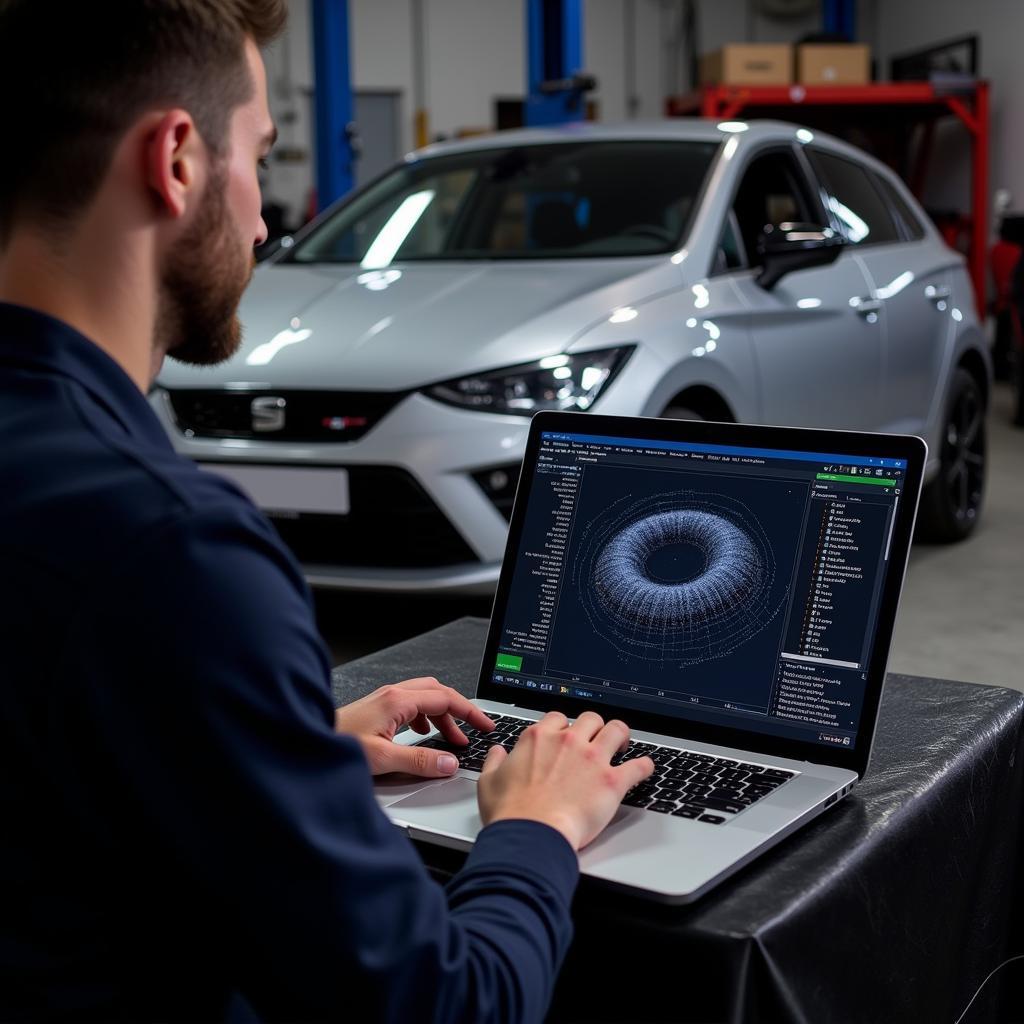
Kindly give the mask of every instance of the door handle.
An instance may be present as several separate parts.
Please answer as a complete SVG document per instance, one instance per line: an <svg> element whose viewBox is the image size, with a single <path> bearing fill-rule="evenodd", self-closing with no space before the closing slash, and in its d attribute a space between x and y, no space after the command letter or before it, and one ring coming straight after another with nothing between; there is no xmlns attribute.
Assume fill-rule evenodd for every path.
<svg viewBox="0 0 1024 1024"><path fill-rule="evenodd" d="M926 298L938 308L944 309L946 301L950 298L951 292L950 288L943 286L928 285L925 289Z"/></svg>
<svg viewBox="0 0 1024 1024"><path fill-rule="evenodd" d="M881 311L882 307L881 301L870 296L851 298L850 304L856 313L872 322L877 321L877 314Z"/></svg>

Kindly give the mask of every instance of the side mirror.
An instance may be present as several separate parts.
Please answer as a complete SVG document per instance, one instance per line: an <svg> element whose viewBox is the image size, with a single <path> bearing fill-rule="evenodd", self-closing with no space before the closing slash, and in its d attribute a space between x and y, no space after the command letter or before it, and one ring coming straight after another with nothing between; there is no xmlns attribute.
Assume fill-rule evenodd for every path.
<svg viewBox="0 0 1024 1024"><path fill-rule="evenodd" d="M830 228L812 224L786 222L778 225L767 225L758 240L758 251L763 263L761 271L755 280L758 285L766 290L770 290L786 275L794 271L819 266L825 266L835 261L844 246L844 239Z"/></svg>

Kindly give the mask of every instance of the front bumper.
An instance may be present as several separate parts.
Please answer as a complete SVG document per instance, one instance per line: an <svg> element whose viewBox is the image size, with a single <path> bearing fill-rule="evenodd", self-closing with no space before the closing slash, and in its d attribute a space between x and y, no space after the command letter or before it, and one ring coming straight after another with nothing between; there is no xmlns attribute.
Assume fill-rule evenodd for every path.
<svg viewBox="0 0 1024 1024"><path fill-rule="evenodd" d="M389 592L471 594L491 593L498 578L508 523L471 474L495 466L516 464L524 453L529 424L525 418L476 413L446 406L414 393L403 400L363 437L350 443L305 443L185 437L177 426L166 391L153 392L150 400L178 452L199 462L346 468L352 482L352 510L345 517L270 517L297 555L312 586Z"/></svg>

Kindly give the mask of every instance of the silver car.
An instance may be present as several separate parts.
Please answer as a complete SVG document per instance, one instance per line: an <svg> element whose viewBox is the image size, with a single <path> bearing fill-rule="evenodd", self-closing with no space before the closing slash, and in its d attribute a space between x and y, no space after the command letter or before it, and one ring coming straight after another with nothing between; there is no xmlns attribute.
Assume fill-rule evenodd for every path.
<svg viewBox="0 0 1024 1024"><path fill-rule="evenodd" d="M259 269L242 305L245 345L233 359L213 369L167 363L150 398L179 451L236 480L268 512L315 585L379 590L484 592L496 582L529 416L543 408L906 432L925 436L932 454L921 528L940 540L966 536L978 518L983 490L989 359L962 256L948 248L901 182L885 166L833 138L780 122L671 121L624 127L588 126L509 133L425 148L329 211Z"/></svg>

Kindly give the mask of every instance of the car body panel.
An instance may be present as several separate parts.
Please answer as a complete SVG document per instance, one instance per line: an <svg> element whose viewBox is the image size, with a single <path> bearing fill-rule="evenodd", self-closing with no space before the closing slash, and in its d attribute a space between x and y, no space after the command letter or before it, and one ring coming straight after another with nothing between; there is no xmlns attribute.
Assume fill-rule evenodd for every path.
<svg viewBox="0 0 1024 1024"><path fill-rule="evenodd" d="M562 355L630 346L632 354L593 405L607 414L658 415L702 388L740 421L904 431L923 435L935 453L945 404L945 383L963 358L989 359L962 257L948 248L923 214L921 241L850 247L830 266L793 272L768 292L757 284L753 270L721 271L719 242L744 168L761 151L789 147L813 190L818 185L800 147L813 136L814 146L846 156L887 179L912 204L909 194L881 164L847 144L779 122L754 122L737 134L723 133L712 121L676 121L524 131L427 147L406 160L427 160L433 155L574 140L673 139L720 141L687 235L673 251L653 256L530 260L411 260L368 271L357 264L298 264L284 250L259 267L241 308L246 340L238 354L220 367L192 368L166 362L150 400L178 451L201 462L350 467L395 467L410 475L463 539L476 560L429 568L304 564L308 578L317 585L417 592L484 592L493 587L504 548L507 521L473 474L503 466L513 475L524 450L529 418L453 406L430 396L431 385ZM165 389L225 389L234 386L272 394L275 389L400 392L398 403L357 441L295 443L261 436L220 438L187 436L177 424ZM344 204L344 200L299 234L296 244ZM926 289L949 289L945 310ZM862 301L876 306L874 318L866 316Z"/></svg>

